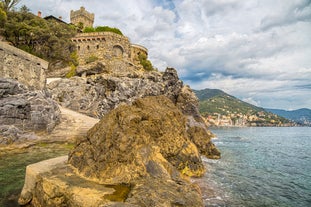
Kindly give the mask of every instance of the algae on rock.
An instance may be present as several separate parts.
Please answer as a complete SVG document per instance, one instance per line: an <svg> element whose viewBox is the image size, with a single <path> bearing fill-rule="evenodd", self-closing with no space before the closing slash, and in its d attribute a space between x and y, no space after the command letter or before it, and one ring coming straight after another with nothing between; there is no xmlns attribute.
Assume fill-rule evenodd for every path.
<svg viewBox="0 0 311 207"><path fill-rule="evenodd" d="M88 132L87 137L78 141L77 146L71 153L69 159L69 163L73 165L82 176L105 184L124 183L128 183L141 177L148 175L148 165L150 170L153 166L157 171L168 171L167 161L180 171L192 176L201 176L205 171L197 147L190 141L186 127L186 118L182 113L169 99L164 96L154 96L135 100L131 106L127 105L122 105L109 113L97 124ZM153 163L163 163L162 165L154 167Z"/></svg>

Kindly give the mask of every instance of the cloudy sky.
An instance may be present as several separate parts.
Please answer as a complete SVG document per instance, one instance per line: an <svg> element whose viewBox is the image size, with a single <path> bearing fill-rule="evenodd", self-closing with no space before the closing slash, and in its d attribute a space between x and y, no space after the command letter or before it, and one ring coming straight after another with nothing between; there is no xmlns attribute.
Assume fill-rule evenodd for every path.
<svg viewBox="0 0 311 207"><path fill-rule="evenodd" d="M141 44L149 49L149 58L156 67L162 71L167 67L177 68L180 78L194 89L215 88L220 89L243 100L261 107L286 109L311 108L311 0L172 0L22 0L19 5L25 5L34 13L40 10L43 16L51 15L62 16L68 23L70 10L78 10L82 5L89 11L95 14L95 26L106 25L119 28L134 43Z"/></svg>

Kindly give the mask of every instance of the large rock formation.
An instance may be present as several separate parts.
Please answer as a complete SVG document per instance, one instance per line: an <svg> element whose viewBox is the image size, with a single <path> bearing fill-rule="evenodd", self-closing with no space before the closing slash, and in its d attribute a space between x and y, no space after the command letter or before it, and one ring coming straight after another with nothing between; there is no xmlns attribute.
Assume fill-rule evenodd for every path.
<svg viewBox="0 0 311 207"><path fill-rule="evenodd" d="M50 132L58 122L60 117L60 112L57 103L50 98L45 91L30 91L27 87L12 79L8 79L0 78L0 144L8 144L23 141L34 136L25 135L24 132L31 131L46 131ZM22 140L18 139L22 137Z"/></svg>
<svg viewBox="0 0 311 207"><path fill-rule="evenodd" d="M87 136L83 139L78 141L77 146L70 155L69 161L78 171L83 176L101 183L111 184L116 183L128 183L142 176L152 173L160 173L161 177L164 171L168 171L166 165L167 160L176 168L190 176L200 176L204 173L204 169L199 152L196 147L191 141L186 130L186 119L182 113L169 99L164 96L154 96L136 100L131 106L125 105L120 106L107 115L89 131Z"/></svg>
<svg viewBox="0 0 311 207"><path fill-rule="evenodd" d="M186 87L179 78L175 69L169 68L163 73L155 71L147 72L143 73L129 68L126 73L126 68L129 66L124 65L122 66L115 63L113 71L107 71L103 73L86 77L87 78L75 77L68 79L63 79L50 83L48 86L54 100L64 107L95 117L100 118L111 110L115 108L122 103L130 103L139 98L150 96L165 95L171 99L175 103L180 100L178 99L181 94L184 87ZM190 103L198 104L197 98L193 95L194 100ZM96 66L84 70L96 70ZM200 114L196 110L195 113Z"/></svg>
<svg viewBox="0 0 311 207"><path fill-rule="evenodd" d="M102 120L89 130L87 136L77 141L77 145L70 154L68 159L69 165L65 164L64 158L47 162L40 163L27 167L26 182L19 202L24 205L30 202L34 206L147 206L161 206L165 207L176 206L203 206L202 200L199 188L187 180L187 176L201 176L205 172L199 151L190 138L187 128L187 119L171 100L164 96L152 96L135 100L131 105L121 105L104 116Z"/></svg>
<svg viewBox="0 0 311 207"><path fill-rule="evenodd" d="M212 134L208 131L204 122L198 111L198 99L189 87L182 82L178 77L176 70L172 68L167 68L165 72L159 72L155 71L147 72L136 71L130 67L117 65L114 70L104 70L105 66L96 64L85 70L88 71L98 67L102 67L101 74L92 75L85 78L78 77L74 77L70 79L63 79L52 82L48 86L54 100L56 100L60 105L91 116L100 118L121 104L129 104L139 98L151 96L165 95L178 107L187 118L187 128L190 134L190 138L197 146L202 154L210 158L219 158L220 154L210 140Z"/></svg>

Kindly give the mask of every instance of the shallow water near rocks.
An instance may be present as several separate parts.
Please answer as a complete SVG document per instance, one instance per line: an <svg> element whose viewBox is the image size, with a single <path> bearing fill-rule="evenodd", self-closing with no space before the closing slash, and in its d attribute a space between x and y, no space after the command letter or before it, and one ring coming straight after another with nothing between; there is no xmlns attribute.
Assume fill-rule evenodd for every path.
<svg viewBox="0 0 311 207"><path fill-rule="evenodd" d="M24 180L26 168L27 165L41 161L47 159L52 158L63 155L67 155L69 151L73 144L45 144L43 143L31 148L15 150L14 152L9 152L7 153L1 152L0 157L0 207L13 207L18 206L17 200L24 184Z"/></svg>
<svg viewBox="0 0 311 207"><path fill-rule="evenodd" d="M194 180L200 184L202 189L205 206L311 206L311 127L295 127L291 128L224 128L212 129L212 132L218 136L213 141L222 153L222 157L219 161L202 158L208 170L205 177ZM27 165L51 158L63 155L67 155L73 145L59 144L42 144L31 148L12 153L0 153L0 207L18 207L17 200L24 183L25 170Z"/></svg>

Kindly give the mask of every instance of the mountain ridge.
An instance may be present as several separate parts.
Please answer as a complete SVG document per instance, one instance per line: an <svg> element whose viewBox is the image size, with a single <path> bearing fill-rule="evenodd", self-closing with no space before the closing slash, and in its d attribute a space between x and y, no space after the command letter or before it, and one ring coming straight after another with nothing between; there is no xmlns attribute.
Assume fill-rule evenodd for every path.
<svg viewBox="0 0 311 207"><path fill-rule="evenodd" d="M207 89L200 90L194 90L199 100L199 108L200 112L205 118L206 122L211 125L222 126L291 126L295 124L286 119L270 112L266 111L264 108L252 105L237 98L218 89Z"/></svg>
<svg viewBox="0 0 311 207"><path fill-rule="evenodd" d="M264 108L268 111L291 120L300 124L303 125L311 126L311 109L306 108L302 108L294 110L290 110L276 109Z"/></svg>

